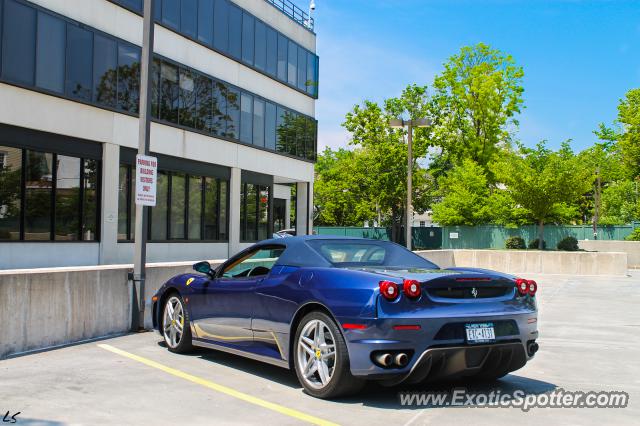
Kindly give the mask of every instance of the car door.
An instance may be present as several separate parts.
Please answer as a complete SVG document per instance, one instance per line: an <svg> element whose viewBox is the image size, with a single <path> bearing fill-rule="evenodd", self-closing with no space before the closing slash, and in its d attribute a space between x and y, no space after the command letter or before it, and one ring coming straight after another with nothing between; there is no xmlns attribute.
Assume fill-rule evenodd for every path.
<svg viewBox="0 0 640 426"><path fill-rule="evenodd" d="M227 346L250 346L253 341L253 334L251 326L252 315L256 305L256 296L255 289L264 279L277 259L271 257L274 253L274 246L258 248L244 252L226 262L218 271L215 278L204 284L199 290L195 308L197 318L194 322L196 338L202 339Z"/></svg>

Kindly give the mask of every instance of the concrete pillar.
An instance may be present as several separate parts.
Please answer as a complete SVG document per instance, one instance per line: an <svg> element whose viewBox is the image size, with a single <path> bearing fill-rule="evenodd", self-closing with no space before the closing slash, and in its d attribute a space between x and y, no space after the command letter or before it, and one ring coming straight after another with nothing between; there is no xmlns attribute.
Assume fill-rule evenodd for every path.
<svg viewBox="0 0 640 426"><path fill-rule="evenodd" d="M308 235L312 233L312 183L306 182L297 182L296 195L296 227L297 235Z"/></svg>
<svg viewBox="0 0 640 426"><path fill-rule="evenodd" d="M231 168L231 173L229 187L229 230L228 257L232 256L240 251L240 216L241 194L241 168Z"/></svg>
<svg viewBox="0 0 640 426"><path fill-rule="evenodd" d="M101 209L100 247L99 264L112 264L117 263L118 214L119 178L119 160L120 149L119 145L108 143L103 143L102 176Z"/></svg>
<svg viewBox="0 0 640 426"><path fill-rule="evenodd" d="M290 196L287 200L286 198L285 207L285 229L291 229L291 199Z"/></svg>

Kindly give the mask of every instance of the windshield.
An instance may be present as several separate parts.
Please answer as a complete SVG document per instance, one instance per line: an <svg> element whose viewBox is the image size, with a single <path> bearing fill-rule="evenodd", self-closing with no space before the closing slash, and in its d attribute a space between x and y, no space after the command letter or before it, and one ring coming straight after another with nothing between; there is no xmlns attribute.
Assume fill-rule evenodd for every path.
<svg viewBox="0 0 640 426"><path fill-rule="evenodd" d="M342 267L379 267L399 269L400 268L412 268L439 269L436 265L410 251L403 247L393 243L385 241L334 240L329 239L325 240L316 240L308 241L307 244L314 250L335 266Z"/></svg>

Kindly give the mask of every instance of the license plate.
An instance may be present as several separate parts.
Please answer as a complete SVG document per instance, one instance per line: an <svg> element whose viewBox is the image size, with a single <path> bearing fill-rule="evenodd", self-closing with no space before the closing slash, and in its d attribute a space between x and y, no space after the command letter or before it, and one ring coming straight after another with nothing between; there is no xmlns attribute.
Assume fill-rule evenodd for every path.
<svg viewBox="0 0 640 426"><path fill-rule="evenodd" d="M468 343L482 343L491 342L495 341L495 334L494 327L493 323L476 323L472 324L465 324L466 334L466 338Z"/></svg>

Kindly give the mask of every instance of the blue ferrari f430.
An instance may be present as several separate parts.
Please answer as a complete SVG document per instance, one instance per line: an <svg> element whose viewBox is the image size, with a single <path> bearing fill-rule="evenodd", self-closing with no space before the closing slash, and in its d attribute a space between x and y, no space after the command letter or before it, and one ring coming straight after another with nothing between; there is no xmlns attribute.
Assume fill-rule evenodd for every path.
<svg viewBox="0 0 640 426"><path fill-rule="evenodd" d="M263 241L245 250L214 269L206 262L197 263L193 268L199 273L179 275L165 282L153 298L153 320L171 352L183 353L196 346L225 351L294 370L301 384L309 394L323 399L355 392L369 379L388 385L470 377L489 380L496 379L524 366L537 352L537 312L535 296L538 287L534 281L486 270L463 268L443 269L399 245L384 241L326 236L301 236Z"/></svg>

